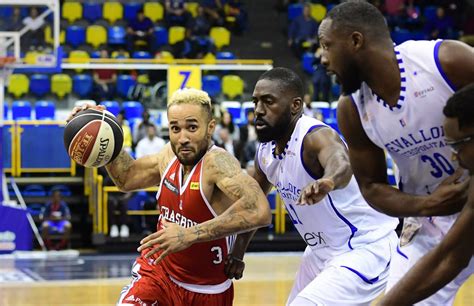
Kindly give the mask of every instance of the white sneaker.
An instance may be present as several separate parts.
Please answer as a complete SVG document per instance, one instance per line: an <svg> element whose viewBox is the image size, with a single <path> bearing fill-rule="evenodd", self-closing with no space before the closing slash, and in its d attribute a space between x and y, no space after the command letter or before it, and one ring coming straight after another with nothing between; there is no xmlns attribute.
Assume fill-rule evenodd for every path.
<svg viewBox="0 0 474 306"><path fill-rule="evenodd" d="M120 233L120 237L125 238L129 237L129 229L127 225L123 224L122 226L121 224Z"/></svg>
<svg viewBox="0 0 474 306"><path fill-rule="evenodd" d="M111 226L110 233L110 237L114 238L119 236L119 233L118 226L114 224L114 225Z"/></svg>

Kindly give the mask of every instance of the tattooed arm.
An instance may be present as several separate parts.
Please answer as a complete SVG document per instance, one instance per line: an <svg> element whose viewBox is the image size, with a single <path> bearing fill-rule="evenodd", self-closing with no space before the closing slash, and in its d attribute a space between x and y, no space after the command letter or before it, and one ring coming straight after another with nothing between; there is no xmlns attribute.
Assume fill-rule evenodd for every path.
<svg viewBox="0 0 474 306"><path fill-rule="evenodd" d="M124 192L151 187L159 184L161 179L161 173L171 159L173 155L170 145L168 144L157 154L146 156L135 160L126 152L122 150L116 159L105 167L106 168L111 178L119 189Z"/></svg>
<svg viewBox="0 0 474 306"><path fill-rule="evenodd" d="M256 181L242 171L237 160L227 152L223 150L215 150L208 153L204 161L205 173L203 177L205 183L214 185L234 202L220 215L205 222L189 228L185 228L162 219L163 229L144 238L140 243L139 251L156 246L146 254L147 258L159 251L163 251L159 258L155 260L155 265L169 254L183 250L195 243L214 240L238 233L245 232L271 224L271 212L266 198Z"/></svg>
<svg viewBox="0 0 474 306"><path fill-rule="evenodd" d="M242 171L238 162L234 157L227 152L222 150L214 150L209 157L207 164L209 172L208 180L215 185L234 202L218 217L194 227L194 233L196 242L212 240L224 237L229 235L247 231L271 224L271 213L268 202L262 190L257 182L251 177Z"/></svg>

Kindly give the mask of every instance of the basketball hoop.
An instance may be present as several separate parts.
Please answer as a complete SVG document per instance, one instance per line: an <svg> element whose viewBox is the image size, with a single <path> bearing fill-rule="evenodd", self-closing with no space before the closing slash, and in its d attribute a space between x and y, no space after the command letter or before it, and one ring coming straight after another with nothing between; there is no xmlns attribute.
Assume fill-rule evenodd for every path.
<svg viewBox="0 0 474 306"><path fill-rule="evenodd" d="M0 69L2 73L2 75L1 75L5 80L8 79L9 76L13 70L15 61L16 63L16 58L11 56L6 56L8 57L0 57Z"/></svg>

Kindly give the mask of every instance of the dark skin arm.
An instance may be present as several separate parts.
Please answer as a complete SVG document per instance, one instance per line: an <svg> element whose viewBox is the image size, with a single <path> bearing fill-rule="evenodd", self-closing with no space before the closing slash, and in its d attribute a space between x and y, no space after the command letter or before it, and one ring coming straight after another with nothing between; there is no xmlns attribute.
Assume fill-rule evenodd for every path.
<svg viewBox="0 0 474 306"><path fill-rule="evenodd" d="M361 191L364 197L373 208L393 217L450 215L460 210L465 202L466 196L467 180L462 183L456 182L463 172L458 171L441 183L433 193L427 196L421 196L404 193L389 185L386 172L387 168L384 151L371 142L362 127L357 109L349 97L341 97L338 106L338 125L348 144L350 161Z"/></svg>
<svg viewBox="0 0 474 306"><path fill-rule="evenodd" d="M474 234L474 181L471 176L469 196L468 202L464 207L456 222L449 231L440 244L419 260L415 266L389 291L381 301L379 305L388 306L392 305L397 306L412 305L430 296L454 279L469 263L474 252L474 245L471 240Z"/></svg>
<svg viewBox="0 0 474 306"><path fill-rule="evenodd" d="M315 204L322 200L331 190L343 188L349 183L353 173L350 165L346 147L336 132L330 128L322 127L314 130L305 136L303 144L303 160L305 164L311 171L315 175L321 178L308 185L302 192L298 204ZM313 158L316 154L317 158Z"/></svg>

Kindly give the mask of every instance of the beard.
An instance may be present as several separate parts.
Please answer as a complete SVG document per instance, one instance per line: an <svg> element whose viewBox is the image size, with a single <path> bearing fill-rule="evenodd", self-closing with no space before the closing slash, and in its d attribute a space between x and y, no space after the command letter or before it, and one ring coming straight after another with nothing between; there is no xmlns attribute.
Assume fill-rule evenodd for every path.
<svg viewBox="0 0 474 306"><path fill-rule="evenodd" d="M357 69L355 69L354 65L346 65L346 67L341 75L342 75L346 76L343 78L338 76L337 79L338 82L341 86L341 91L342 95L349 95L359 90L362 84L362 80L361 80L357 71Z"/></svg>
<svg viewBox="0 0 474 306"><path fill-rule="evenodd" d="M255 122L260 122L266 124L265 128L261 129L256 129L257 138L259 142L264 143L279 139L284 136L289 126L291 121L291 116L289 108L280 119L273 125L269 124L268 122L261 118L257 118Z"/></svg>
<svg viewBox="0 0 474 306"><path fill-rule="evenodd" d="M197 164L206 153L208 149L209 145L209 140L206 138L197 144L197 150L188 145L186 146L182 146L178 149L172 142L171 145L172 150L181 164L185 166L193 166ZM184 155L179 151L183 149L188 149L192 152Z"/></svg>

